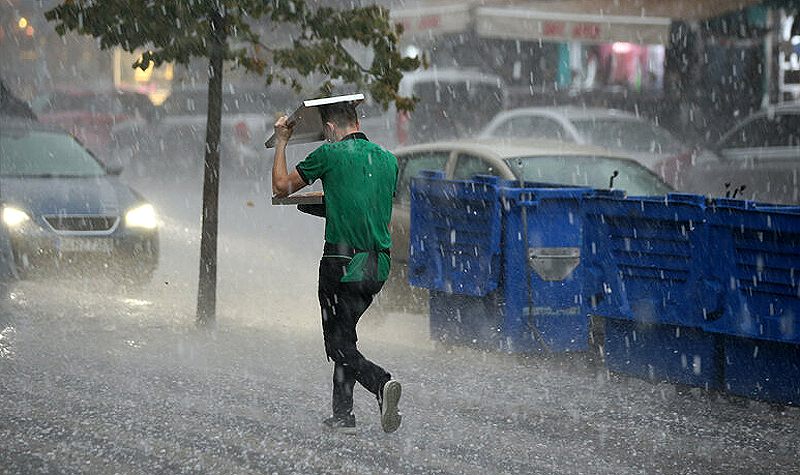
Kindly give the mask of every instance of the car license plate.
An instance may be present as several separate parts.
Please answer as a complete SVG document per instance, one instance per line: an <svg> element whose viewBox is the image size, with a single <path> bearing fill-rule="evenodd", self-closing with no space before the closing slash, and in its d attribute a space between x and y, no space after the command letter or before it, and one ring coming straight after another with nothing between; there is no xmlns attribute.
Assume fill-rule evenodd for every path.
<svg viewBox="0 0 800 475"><path fill-rule="evenodd" d="M103 238L62 238L59 242L59 250L62 252L103 252L110 253L113 249L113 243L111 239Z"/></svg>

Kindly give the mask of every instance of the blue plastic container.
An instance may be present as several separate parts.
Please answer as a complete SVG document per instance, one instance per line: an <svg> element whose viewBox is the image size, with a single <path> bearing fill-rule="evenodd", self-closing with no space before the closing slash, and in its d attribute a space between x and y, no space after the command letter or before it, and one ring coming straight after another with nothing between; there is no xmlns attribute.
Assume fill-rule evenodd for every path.
<svg viewBox="0 0 800 475"><path fill-rule="evenodd" d="M498 183L497 177L477 177L472 181L446 181L442 172L423 172L419 177L412 179L411 188L411 230L408 279L411 285L448 293L476 296L484 296L498 288L501 271L501 215Z"/></svg>
<svg viewBox="0 0 800 475"><path fill-rule="evenodd" d="M610 369L646 379L672 382L714 389L722 387L735 394L785 403L797 403L800 383L800 208L725 199L709 200L697 195L671 194L664 197L626 197L619 192L504 182L486 176L468 182L447 181L441 173L430 173L412 181L412 230L409 282L431 289L431 334L435 339L515 352L576 351L587 350L591 316L603 319L606 363Z"/></svg>
<svg viewBox="0 0 800 475"><path fill-rule="evenodd" d="M516 352L557 352L584 351L588 349L590 325L582 300L582 282L581 251L583 238L581 208L584 199L594 191L587 188L547 187L536 184L526 184L524 188L502 188L504 218L503 239L503 295L505 299L504 342L506 350Z"/></svg>
<svg viewBox="0 0 800 475"><path fill-rule="evenodd" d="M587 273L584 291L593 315L609 318L700 328L709 320L721 315L723 307L720 295L721 283L708 278L713 255L708 240L708 230L705 224L705 199L696 195L670 194L664 197L624 197L620 195L599 195L589 200L584 208L584 253L586 257Z"/></svg>
<svg viewBox="0 0 800 475"><path fill-rule="evenodd" d="M477 177L472 181L449 181L440 173L426 173L412 181L411 202L411 235L409 269L409 283L431 290L431 334L434 339L447 340L513 352L549 352L582 351L588 348L589 320L582 308L579 269L582 233L579 208L582 198L592 193L592 189L556 187L550 185L501 181L493 177Z"/></svg>
<svg viewBox="0 0 800 475"><path fill-rule="evenodd" d="M721 387L722 376L721 365L722 352L718 336L705 331L706 323L722 315L721 283L710 277L710 267L713 261L712 249L709 245L705 197L694 195L672 194L662 197L624 197L620 195L609 194L592 197L584 208L584 250L587 268L584 283L584 296L588 303L589 313L605 320L605 359L609 369L642 378L697 386L711 389Z"/></svg>
<svg viewBox="0 0 800 475"><path fill-rule="evenodd" d="M724 315L707 325L708 330L724 334L800 345L800 207L766 205L736 200L716 200L709 208L710 239L715 249L712 271L721 284L720 297L724 304Z"/></svg>
<svg viewBox="0 0 800 475"><path fill-rule="evenodd" d="M725 282L721 294L725 309L721 318L707 324L709 330L725 335L725 387L728 392L743 396L775 402L800 404L800 207L769 205L736 200L716 200L709 207L710 238L717 248L714 271Z"/></svg>

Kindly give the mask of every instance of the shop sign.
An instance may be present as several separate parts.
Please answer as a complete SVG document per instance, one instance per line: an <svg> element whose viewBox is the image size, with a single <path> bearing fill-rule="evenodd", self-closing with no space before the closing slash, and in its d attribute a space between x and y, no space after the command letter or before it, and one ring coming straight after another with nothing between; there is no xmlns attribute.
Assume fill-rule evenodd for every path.
<svg viewBox="0 0 800 475"><path fill-rule="evenodd" d="M667 44L671 20L667 18L601 15L567 14L517 8L481 7L475 11L475 26L478 36L511 39L569 41L579 41L599 43L610 42L627 42L639 44Z"/></svg>

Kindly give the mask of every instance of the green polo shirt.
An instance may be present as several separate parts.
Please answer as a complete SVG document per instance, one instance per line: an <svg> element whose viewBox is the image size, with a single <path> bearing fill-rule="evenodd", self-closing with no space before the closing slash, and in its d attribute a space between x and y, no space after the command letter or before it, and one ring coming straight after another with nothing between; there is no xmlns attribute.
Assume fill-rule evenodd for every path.
<svg viewBox="0 0 800 475"><path fill-rule="evenodd" d="M396 157L388 151L366 139L365 135L356 132L340 142L324 144L312 152L295 168L308 185L321 178L324 192L326 212L325 241L361 250L391 249L391 238L389 227L392 211L392 204L397 182L398 165ZM357 253L352 259L341 282L355 282L364 280L364 267L368 257L368 253ZM380 252L378 256L378 281L384 281L388 278L391 261L389 254Z"/></svg>

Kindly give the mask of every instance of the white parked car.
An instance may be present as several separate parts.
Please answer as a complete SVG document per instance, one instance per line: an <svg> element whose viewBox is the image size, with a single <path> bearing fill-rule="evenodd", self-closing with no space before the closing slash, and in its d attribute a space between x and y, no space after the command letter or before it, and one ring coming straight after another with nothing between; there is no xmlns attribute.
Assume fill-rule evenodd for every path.
<svg viewBox="0 0 800 475"><path fill-rule="evenodd" d="M716 146L721 158L700 164L687 175L685 180L688 190L719 196L725 196L785 204L800 204L800 103L789 103L769 107L751 115L735 126L723 136Z"/></svg>
<svg viewBox="0 0 800 475"><path fill-rule="evenodd" d="M386 112L376 105L365 104L360 107L362 129L370 139L389 149L399 146L465 137L474 138L488 120L505 108L506 96L504 83L498 76L467 69L432 68L405 74L399 84L398 93L405 97L416 97L418 101L413 112L398 112L393 104Z"/></svg>
<svg viewBox="0 0 800 475"><path fill-rule="evenodd" d="M499 114L481 131L480 138L522 139L544 139L599 146L624 154L655 172L670 184L680 186L680 176L700 158L704 160L714 157L710 152L694 148L680 141L666 130L640 117L623 111L599 108L561 107L535 107L509 110Z"/></svg>

